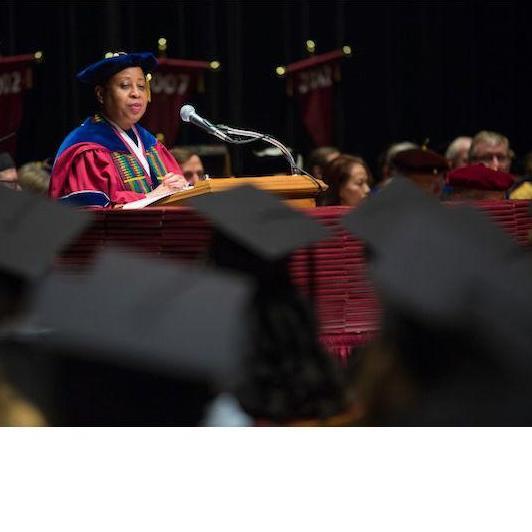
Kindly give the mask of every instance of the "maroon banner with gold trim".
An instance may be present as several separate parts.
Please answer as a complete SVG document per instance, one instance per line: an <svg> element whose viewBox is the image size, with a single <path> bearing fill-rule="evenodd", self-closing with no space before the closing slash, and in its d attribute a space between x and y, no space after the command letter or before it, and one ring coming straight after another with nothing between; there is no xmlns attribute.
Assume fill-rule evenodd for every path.
<svg viewBox="0 0 532 532"><path fill-rule="evenodd" d="M204 80L204 71L210 68L210 62L161 58L160 57L158 67L154 74L150 84L152 100L142 121L143 125L153 133L157 135L164 134L164 143L168 146L172 146L175 142L180 123L179 112L180 108L194 92L203 90Z"/></svg>
<svg viewBox="0 0 532 532"><path fill-rule="evenodd" d="M342 50L336 50L290 64L286 68L288 94L296 97L303 123L316 146L324 146L333 144L334 84L340 81L340 60L347 54Z"/></svg>
<svg viewBox="0 0 532 532"><path fill-rule="evenodd" d="M4 57L0 57L0 151L9 151L14 157L16 148L16 134L21 123L23 114L24 98L25 91L32 88L32 64L35 58L33 54Z"/></svg>

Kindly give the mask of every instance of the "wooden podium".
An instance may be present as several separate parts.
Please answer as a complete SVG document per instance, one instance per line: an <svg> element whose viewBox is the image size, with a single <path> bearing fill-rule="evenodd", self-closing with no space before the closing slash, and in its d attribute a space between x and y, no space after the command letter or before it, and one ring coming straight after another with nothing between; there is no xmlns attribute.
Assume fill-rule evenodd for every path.
<svg viewBox="0 0 532 532"><path fill-rule="evenodd" d="M327 185L319 180L314 180L304 175L276 175L272 176L250 177L237 178L233 177L227 178L213 178L200 182L193 188L170 195L153 202L150 206L180 206L188 199L195 196L223 191L231 188L248 184L267 191L279 196L292 206L303 208L316 206L316 196L321 192L327 190Z"/></svg>

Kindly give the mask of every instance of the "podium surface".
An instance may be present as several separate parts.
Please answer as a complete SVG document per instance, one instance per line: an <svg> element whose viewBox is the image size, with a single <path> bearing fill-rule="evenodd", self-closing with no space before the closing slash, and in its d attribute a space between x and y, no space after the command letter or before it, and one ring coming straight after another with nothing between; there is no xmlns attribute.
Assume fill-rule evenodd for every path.
<svg viewBox="0 0 532 532"><path fill-rule="evenodd" d="M274 175L270 176L250 177L211 178L197 184L193 188L162 198L151 204L151 206L180 206L189 198L200 195L219 192L247 184L270 192L280 197L292 206L299 207L315 207L318 194L328 188L326 184L319 180L303 175Z"/></svg>

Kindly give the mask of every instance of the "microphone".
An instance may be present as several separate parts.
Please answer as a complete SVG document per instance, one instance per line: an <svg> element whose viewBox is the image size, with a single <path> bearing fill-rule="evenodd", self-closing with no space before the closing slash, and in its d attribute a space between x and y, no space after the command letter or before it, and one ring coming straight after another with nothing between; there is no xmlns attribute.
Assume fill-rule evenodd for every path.
<svg viewBox="0 0 532 532"><path fill-rule="evenodd" d="M180 115L181 119L185 122L190 122L199 127L203 129L208 133L215 136L221 140L227 142L232 142L233 139L229 137L218 128L207 120L203 118L196 113L195 109L192 105L186 104L181 107L180 111Z"/></svg>
<svg viewBox="0 0 532 532"><path fill-rule="evenodd" d="M271 136L248 130L243 130L221 125L218 126L214 125L207 120L198 115L192 105L186 104L181 107L180 112L181 119L185 122L190 122L203 129L210 134L215 136L225 142L240 145L260 140L270 144L278 148L285 156L290 165L292 176L302 172L298 168L292 155L289 149L280 142ZM230 136L235 135L235 137Z"/></svg>

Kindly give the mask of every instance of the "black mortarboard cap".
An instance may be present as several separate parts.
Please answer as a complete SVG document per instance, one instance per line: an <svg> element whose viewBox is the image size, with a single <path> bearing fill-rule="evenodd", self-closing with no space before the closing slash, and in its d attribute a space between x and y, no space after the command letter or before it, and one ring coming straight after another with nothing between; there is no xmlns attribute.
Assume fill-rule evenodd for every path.
<svg viewBox="0 0 532 532"><path fill-rule="evenodd" d="M518 247L496 227L480 213L464 207L453 210L432 211L428 210L415 212L396 222L393 239L387 239L386 250L376 257L370 270L383 296L397 308L401 308L420 319L433 324L467 321L468 309L475 304L473 296L477 289L476 282L479 272L492 261L511 256Z"/></svg>
<svg viewBox="0 0 532 532"><path fill-rule="evenodd" d="M153 54L148 52L130 53L119 52L90 65L85 68L76 75L77 79L84 83L95 85L101 84L115 74L127 68L139 66L145 74L151 72L156 68L157 60Z"/></svg>
<svg viewBox="0 0 532 532"><path fill-rule="evenodd" d="M521 371L531 371L532 365L532 329L531 325L532 321L532 261L530 256L522 253L504 260L496 261L481 269L478 278L477 303L473 309L476 321L481 324L483 334L488 344L505 359L506 363Z"/></svg>
<svg viewBox="0 0 532 532"><path fill-rule="evenodd" d="M478 271L494 261L511 257L520 251L514 242L482 214L468 207L444 207L408 182L399 180L391 183L374 197L370 197L360 208L361 214L357 215L356 211L347 215L343 223L346 228L366 242L374 252L370 267L370 272L384 301L395 308L434 325L466 320L468 306L472 304L472 296Z"/></svg>
<svg viewBox="0 0 532 532"><path fill-rule="evenodd" d="M90 223L90 214L65 207L41 197L24 192L16 192L0 187L0 273L8 274L26 280L34 280L43 275L51 265L58 252Z"/></svg>
<svg viewBox="0 0 532 532"><path fill-rule="evenodd" d="M36 290L26 315L0 332L0 356L6 375L15 387L42 409L49 424L82 426L188 426L200 423L206 406L220 390L232 389L239 382L241 356L247 349L247 315L249 284L240 277L138 256L122 250L109 249L98 257L93 269L83 276L57 272L47 277Z"/></svg>
<svg viewBox="0 0 532 532"><path fill-rule="evenodd" d="M442 209L440 202L433 196L429 195L407 179L393 179L386 185L370 196L355 209L353 209L342 218L342 225L352 234L365 241L375 249L385 247L388 238L394 238L394 225L396 220L404 218L415 212L426 210L434 211Z"/></svg>
<svg viewBox="0 0 532 532"><path fill-rule="evenodd" d="M330 234L328 229L303 213L288 206L271 193L248 185L244 185L212 195L198 196L187 201L187 205L191 206L211 221L217 230L264 261L274 261L284 258L297 249L327 238Z"/></svg>
<svg viewBox="0 0 532 532"><path fill-rule="evenodd" d="M38 291L30 308L31 323L55 331L46 341L52 345L67 348L72 354L139 369L172 374L195 375L228 384L238 373L239 357L246 344L245 310L250 286L239 277L203 269L192 268L143 257L117 250L108 250L101 254L93 269L87 276L80 279L58 274L48 277Z"/></svg>

